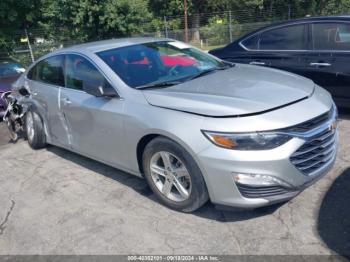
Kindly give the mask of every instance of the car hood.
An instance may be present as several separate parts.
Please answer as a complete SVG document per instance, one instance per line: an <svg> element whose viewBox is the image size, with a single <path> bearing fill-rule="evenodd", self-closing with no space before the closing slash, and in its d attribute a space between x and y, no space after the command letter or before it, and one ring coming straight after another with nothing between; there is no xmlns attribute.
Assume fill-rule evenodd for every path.
<svg viewBox="0 0 350 262"><path fill-rule="evenodd" d="M174 86L163 89L143 90L144 95L149 104L156 106L200 115L216 117L235 116L240 116L261 113L282 107L297 102L310 96L313 92L315 84L312 81L302 77L293 74L278 70L261 67L239 64L229 69L215 72L205 76Z"/></svg>

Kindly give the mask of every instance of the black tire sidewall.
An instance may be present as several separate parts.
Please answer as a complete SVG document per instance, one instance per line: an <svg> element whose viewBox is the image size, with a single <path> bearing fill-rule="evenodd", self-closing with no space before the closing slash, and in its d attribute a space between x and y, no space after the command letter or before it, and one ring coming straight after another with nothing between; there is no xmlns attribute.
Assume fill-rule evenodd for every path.
<svg viewBox="0 0 350 262"><path fill-rule="evenodd" d="M42 121L40 117L37 113L32 111L28 111L26 114L25 121L26 126L25 127L26 134L28 141L29 145L34 149L38 149L43 148L46 144L46 139L43 125ZM29 115L31 115L33 120L34 136L32 140L30 139L28 135L27 122Z"/></svg>
<svg viewBox="0 0 350 262"><path fill-rule="evenodd" d="M152 190L161 202L167 206L173 209L184 212L190 212L195 210L202 206L208 199L208 194L205 182L201 172L197 164L191 155L182 147L175 142L166 138L160 137L151 141L146 147L143 154L143 168L148 185L150 186ZM165 151L170 153L176 156L183 162L191 176L191 180L192 186L191 193L189 198L181 202L172 201L164 196L155 185L151 176L150 167L150 162L153 155L161 151Z"/></svg>

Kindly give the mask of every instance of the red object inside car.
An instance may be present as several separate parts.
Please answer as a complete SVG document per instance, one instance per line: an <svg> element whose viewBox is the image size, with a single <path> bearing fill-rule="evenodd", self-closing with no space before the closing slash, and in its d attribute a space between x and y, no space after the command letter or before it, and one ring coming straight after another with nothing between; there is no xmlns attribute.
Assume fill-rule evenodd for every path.
<svg viewBox="0 0 350 262"><path fill-rule="evenodd" d="M196 62L195 60L189 57L181 56L174 56L162 55L161 58L162 62L167 66L173 66L177 65L188 66L194 65Z"/></svg>
<svg viewBox="0 0 350 262"><path fill-rule="evenodd" d="M162 55L161 58L161 60L165 66L176 66L174 65L189 66L194 65L196 62L196 60L189 57L183 56L176 56ZM149 60L147 57L143 57L143 59L138 61L130 62L129 62L125 60L125 64L149 64ZM110 57L110 58L113 62L117 60L118 59L113 56Z"/></svg>

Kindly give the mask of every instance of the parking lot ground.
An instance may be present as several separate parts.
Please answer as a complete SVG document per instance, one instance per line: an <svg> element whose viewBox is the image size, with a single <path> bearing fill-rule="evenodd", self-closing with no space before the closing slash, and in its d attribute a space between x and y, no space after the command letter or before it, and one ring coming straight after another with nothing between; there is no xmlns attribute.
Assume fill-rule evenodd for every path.
<svg viewBox="0 0 350 262"><path fill-rule="evenodd" d="M9 137L9 133L4 123L2 122L0 122L0 146L8 144L10 139Z"/></svg>
<svg viewBox="0 0 350 262"><path fill-rule="evenodd" d="M0 146L0 254L168 254L291 254L295 255L302 254L350 254L350 124L350 120L341 120L340 125L340 147L337 162L332 171L323 179L286 204L249 211L219 211L209 203L193 214L178 213L160 205L143 180L81 156L53 146L37 151L31 150L25 141ZM7 137L1 140L8 141Z"/></svg>

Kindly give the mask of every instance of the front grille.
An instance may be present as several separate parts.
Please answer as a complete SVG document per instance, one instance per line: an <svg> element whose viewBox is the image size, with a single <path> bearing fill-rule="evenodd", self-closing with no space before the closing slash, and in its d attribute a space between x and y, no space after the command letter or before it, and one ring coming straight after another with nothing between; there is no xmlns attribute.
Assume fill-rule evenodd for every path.
<svg viewBox="0 0 350 262"><path fill-rule="evenodd" d="M290 160L296 167L301 172L306 175L311 175L315 172L329 164L333 159L335 154L336 148L335 141L336 143L336 130L329 128L312 137L291 156Z"/></svg>
<svg viewBox="0 0 350 262"><path fill-rule="evenodd" d="M306 132L315 128L321 125L331 119L334 114L335 107L333 105L332 109L325 113L308 121L305 122L292 127L287 128L288 132L296 132L300 133L302 132Z"/></svg>
<svg viewBox="0 0 350 262"><path fill-rule="evenodd" d="M237 184L238 189L243 197L250 198L266 198L284 194L292 192L287 189L283 187L279 186L258 187L253 187L245 185L242 185L237 183L236 186Z"/></svg>

